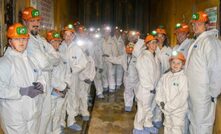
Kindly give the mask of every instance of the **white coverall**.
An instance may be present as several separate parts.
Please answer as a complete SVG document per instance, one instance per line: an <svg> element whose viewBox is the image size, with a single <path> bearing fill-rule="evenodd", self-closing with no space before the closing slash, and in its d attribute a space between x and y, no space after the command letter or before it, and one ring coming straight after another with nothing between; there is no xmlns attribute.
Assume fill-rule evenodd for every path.
<svg viewBox="0 0 221 134"><path fill-rule="evenodd" d="M39 95L31 99L29 96L21 96L19 91L21 87L26 87L33 86L32 82L41 82L45 87L45 82L43 77L41 76L41 72L31 61L27 55L27 51L25 49L24 53L20 53L14 50L9 47L6 51L4 57L0 58L0 123L3 130L5 134L38 134L38 131L40 123L41 106L42 100L42 95Z"/></svg>
<svg viewBox="0 0 221 134"><path fill-rule="evenodd" d="M121 65L123 67L124 71L124 86L125 88L124 93L124 97L125 107L131 107L133 106L134 94L136 86L139 80L136 68L136 58L134 56L126 54L124 54L124 55L116 57L108 57L105 59L112 63Z"/></svg>
<svg viewBox="0 0 221 134"><path fill-rule="evenodd" d="M90 53L95 63L96 70L96 74L94 79L94 83L96 88L96 94L98 95L103 94L102 78L102 72L99 72L100 69L103 70L103 58L102 56L103 54L101 40L99 39L94 39L93 42L93 48L89 50L91 50Z"/></svg>
<svg viewBox="0 0 221 134"><path fill-rule="evenodd" d="M185 72L187 76L189 89L189 119L191 123L190 126L190 134L212 134L214 119L215 119L216 99L219 94L220 94L221 90L221 57L220 59L221 53L221 41L217 38L218 32L216 29L207 31L206 31L199 35L196 40L191 46L189 50L186 65Z"/></svg>
<svg viewBox="0 0 221 134"><path fill-rule="evenodd" d="M103 70L104 68L102 75L103 88L108 88L109 86L109 90L115 90L115 85L116 87L115 80L115 66L113 64L106 61L104 61L103 68L104 66ZM113 41L110 35L107 40L103 39L102 40L102 49L103 53L108 55L112 56L117 53L114 51L113 50L113 45L114 47Z"/></svg>
<svg viewBox="0 0 221 134"><path fill-rule="evenodd" d="M48 124L51 122L51 109L52 102L51 94L52 90L51 83L51 73L54 65L58 65L59 61L60 60L59 55L49 43L42 37L38 35L35 37L30 34L30 37L28 42L27 49L28 56L32 58L33 59L33 63L41 69L43 77L45 78L46 84L46 93L43 97L44 101L42 105L41 117L41 121L40 125L39 134L48 133L46 134L51 133L52 130L51 125Z"/></svg>
<svg viewBox="0 0 221 134"><path fill-rule="evenodd" d="M185 119L188 108L188 101L187 103L188 94L187 79L182 69L182 71L176 73L172 73L171 71L163 75L158 83L157 88L156 98L155 99L157 103L163 112L165 117L164 124L164 134L183 134L183 131L185 123ZM165 105L163 110L160 104L163 101Z"/></svg>
<svg viewBox="0 0 221 134"><path fill-rule="evenodd" d="M90 90L91 84L85 83L84 80L89 79L91 81L93 81L96 74L95 66L94 61L91 56L86 56L86 57L88 61L88 62L85 69L82 71L81 71L79 75L80 83L79 89L77 89L77 96L79 96L79 100L78 101L80 102L76 103L80 105L78 106L80 110L81 111L79 111L82 116L90 116L88 109L88 98Z"/></svg>
<svg viewBox="0 0 221 134"><path fill-rule="evenodd" d="M153 127L152 122L153 113L152 112L153 107L152 109L153 102L155 95L156 94L152 93L155 89L160 76L160 67L159 60L156 55L155 57L150 51L146 50L145 50L137 57L137 61L136 66L138 74L139 80L138 87L136 95L138 109L135 117L134 124L134 128L139 130L143 130L144 127Z"/></svg>
<svg viewBox="0 0 221 134"><path fill-rule="evenodd" d="M79 89L80 80L79 77L79 73L86 68L86 66L88 63L88 61L84 53L80 47L74 41L70 44L68 45L63 41L61 46L59 48L59 52L61 53L62 57L63 60L67 62L67 64L70 68L71 74L72 72L71 79L71 83L69 91L67 95L66 94L67 100L67 115L68 113L67 125L70 126L72 125L76 122L74 117L78 115L80 111L78 101L80 99L78 95L77 96L77 92Z"/></svg>
<svg viewBox="0 0 221 134"><path fill-rule="evenodd" d="M173 49L173 51L177 51L182 52L186 59L187 57L187 56L189 48L194 41L195 40L191 39L188 38L184 40L180 45L176 45Z"/></svg>
<svg viewBox="0 0 221 134"><path fill-rule="evenodd" d="M52 95L53 102L51 103L53 104L52 109L52 133L55 134L59 134L63 131L61 131L61 126L65 127L66 125L65 121L66 111L66 107L65 103L66 99L61 97L62 96L54 96ZM54 88L60 91L63 91L69 84L70 86L70 74L71 76L70 70L67 65L67 64L68 63L61 60L60 61L59 65L54 67L53 70L52 75L52 79L51 84L52 88Z"/></svg>
<svg viewBox="0 0 221 134"><path fill-rule="evenodd" d="M113 36L112 39L114 44L113 49L115 53L113 56L116 56L114 57L119 56L125 54L126 54L125 51L125 47L124 42L121 37L120 35L118 38L115 36ZM115 65L115 72L116 86L119 87L122 85L122 82L124 71L121 65Z"/></svg>
<svg viewBox="0 0 221 134"><path fill-rule="evenodd" d="M156 53L160 60L161 68L160 66L161 72L161 74L163 74L170 68L169 59L170 58L172 53L172 49L169 47L164 46L160 51L160 49L158 46Z"/></svg>

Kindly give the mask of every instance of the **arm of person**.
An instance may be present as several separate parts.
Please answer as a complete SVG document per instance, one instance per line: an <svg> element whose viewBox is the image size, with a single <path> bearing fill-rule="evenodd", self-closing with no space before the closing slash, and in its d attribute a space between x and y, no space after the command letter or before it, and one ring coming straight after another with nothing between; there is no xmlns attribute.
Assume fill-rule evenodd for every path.
<svg viewBox="0 0 221 134"><path fill-rule="evenodd" d="M20 99L21 97L19 90L20 90L20 87L17 86L13 84L12 78L11 78L13 75L12 71L15 71L15 69L13 69L13 67L11 63L5 58L3 60L3 57L0 61L0 99ZM17 76L18 78L19 80L19 76Z"/></svg>
<svg viewBox="0 0 221 134"><path fill-rule="evenodd" d="M209 40L207 43L210 45L206 45L209 47L205 49L206 53L206 61L208 70L209 80L209 87L212 98L213 97L217 98L221 92L221 57L220 59L221 53L221 42L217 39L213 39L215 40Z"/></svg>

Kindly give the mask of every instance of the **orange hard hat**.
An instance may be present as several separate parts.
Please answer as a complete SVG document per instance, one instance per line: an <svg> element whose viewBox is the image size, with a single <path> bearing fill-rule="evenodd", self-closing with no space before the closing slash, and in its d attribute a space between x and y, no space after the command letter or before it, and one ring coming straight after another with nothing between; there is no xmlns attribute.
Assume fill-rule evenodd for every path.
<svg viewBox="0 0 221 134"><path fill-rule="evenodd" d="M169 61L171 62L173 59L177 59L181 60L184 65L186 61L186 60L183 54L183 53L177 51L173 51Z"/></svg>
<svg viewBox="0 0 221 134"><path fill-rule="evenodd" d="M198 12L193 14L192 16L191 23L198 22L205 22L209 21L209 19L207 13L203 12L204 11L200 11Z"/></svg>
<svg viewBox="0 0 221 134"><path fill-rule="evenodd" d="M189 33L190 30L188 25L185 23L177 23L175 28L175 30L176 28L175 33L178 32L182 32Z"/></svg>
<svg viewBox="0 0 221 134"><path fill-rule="evenodd" d="M32 19L41 19L40 12L40 11L32 7L27 7L23 10L22 15L22 19L26 21Z"/></svg>
<svg viewBox="0 0 221 134"><path fill-rule="evenodd" d="M155 36L151 35L147 35L144 41L146 43L147 43L153 40L157 40L157 38Z"/></svg>
<svg viewBox="0 0 221 134"><path fill-rule="evenodd" d="M48 32L47 33L46 39L49 41L54 40L62 40L59 32L55 31L50 31Z"/></svg>
<svg viewBox="0 0 221 134"><path fill-rule="evenodd" d="M23 25L19 23L15 23L9 27L7 33L7 37L10 38L29 38L28 30L27 27L26 27Z"/></svg>
<svg viewBox="0 0 221 134"><path fill-rule="evenodd" d="M68 25L64 27L64 31L69 31L73 33L75 32L74 27L72 24L68 24Z"/></svg>
<svg viewBox="0 0 221 134"><path fill-rule="evenodd" d="M158 26L159 27L155 30L157 33L158 34L165 34L166 35L167 34L165 28L164 30L164 26L162 25Z"/></svg>
<svg viewBox="0 0 221 134"><path fill-rule="evenodd" d="M127 44L125 48L127 54L132 54L134 47L135 44L130 42L130 43Z"/></svg>

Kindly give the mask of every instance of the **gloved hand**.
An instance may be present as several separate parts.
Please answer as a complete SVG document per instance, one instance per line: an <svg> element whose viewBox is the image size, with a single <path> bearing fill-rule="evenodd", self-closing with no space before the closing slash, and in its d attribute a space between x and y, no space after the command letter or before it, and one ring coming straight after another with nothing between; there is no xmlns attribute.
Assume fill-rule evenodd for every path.
<svg viewBox="0 0 221 134"><path fill-rule="evenodd" d="M100 68L98 72L101 73L103 72L103 69Z"/></svg>
<svg viewBox="0 0 221 134"><path fill-rule="evenodd" d="M107 54L104 54L101 56L106 57L111 57Z"/></svg>
<svg viewBox="0 0 221 134"><path fill-rule="evenodd" d="M21 87L19 91L22 97L23 96L28 96L32 98L33 98L40 94L43 94L43 91L41 90L36 89L35 86L31 86L27 87Z"/></svg>
<svg viewBox="0 0 221 134"><path fill-rule="evenodd" d="M160 105L163 110L164 110L165 104L164 102L160 102Z"/></svg>
<svg viewBox="0 0 221 134"><path fill-rule="evenodd" d="M88 84L91 84L93 82L89 79L85 79L84 82Z"/></svg>
<svg viewBox="0 0 221 134"><path fill-rule="evenodd" d="M35 82L31 83L34 85L34 88L43 92L44 90L44 89L43 85L39 82Z"/></svg>

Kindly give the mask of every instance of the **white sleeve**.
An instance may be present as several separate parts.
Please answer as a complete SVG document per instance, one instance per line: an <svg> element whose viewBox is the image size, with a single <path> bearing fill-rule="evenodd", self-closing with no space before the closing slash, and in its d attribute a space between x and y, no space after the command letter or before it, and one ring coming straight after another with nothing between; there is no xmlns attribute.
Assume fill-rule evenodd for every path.
<svg viewBox="0 0 221 134"><path fill-rule="evenodd" d="M0 99L20 99L21 97L20 92L19 94L20 87L18 87L15 85L13 86L11 79L12 74L13 75L11 71L15 70L12 67L10 62L5 59L1 59L0 64ZM18 75L17 77L19 77Z"/></svg>
<svg viewBox="0 0 221 134"><path fill-rule="evenodd" d="M156 102L160 107L160 102L165 102L165 96L163 84L163 78L165 77L161 77L161 78L158 83L157 85L156 92L156 97L155 98Z"/></svg>
<svg viewBox="0 0 221 134"><path fill-rule="evenodd" d="M221 57L221 42L217 39L213 39L215 40L210 40L206 43L210 44L206 46L210 47L205 49L206 53L206 58L209 77L209 86L212 98L213 97L218 97L221 92Z"/></svg>

